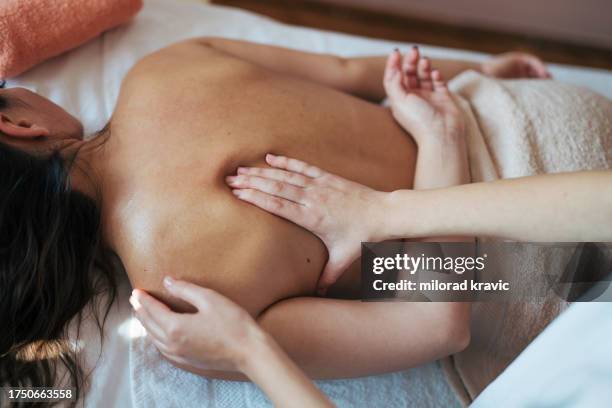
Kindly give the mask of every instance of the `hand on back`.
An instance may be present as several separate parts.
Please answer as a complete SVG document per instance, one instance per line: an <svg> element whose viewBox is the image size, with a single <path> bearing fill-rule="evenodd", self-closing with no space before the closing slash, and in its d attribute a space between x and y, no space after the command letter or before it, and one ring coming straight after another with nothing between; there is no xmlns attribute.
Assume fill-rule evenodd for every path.
<svg viewBox="0 0 612 408"><path fill-rule="evenodd" d="M348 266L360 256L361 241L377 240L375 233L380 213L376 208L384 194L359 184L326 172L316 167L295 159L268 154L265 161L273 168L239 168L236 176L227 177L227 182L239 199L253 204L271 213L287 219L309 230L320 238L328 249L329 257L318 284L319 293L323 294L341 275Z"/></svg>
<svg viewBox="0 0 612 408"><path fill-rule="evenodd" d="M189 283L165 278L164 284L171 295L187 302L196 308L197 313L175 313L164 304L142 290L134 290L130 302L134 307L137 317L145 328L152 342L168 360L183 367L207 370L240 371L247 358L254 341L263 336L262 332L248 313L229 299L212 290Z"/></svg>

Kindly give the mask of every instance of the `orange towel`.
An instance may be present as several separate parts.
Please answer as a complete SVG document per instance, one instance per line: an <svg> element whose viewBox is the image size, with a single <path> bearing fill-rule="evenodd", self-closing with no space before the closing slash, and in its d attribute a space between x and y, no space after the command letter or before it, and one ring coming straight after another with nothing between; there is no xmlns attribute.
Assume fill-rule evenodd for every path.
<svg viewBox="0 0 612 408"><path fill-rule="evenodd" d="M128 21L142 8L142 0L0 0L0 79L15 76L43 61L82 44L111 28Z"/></svg>

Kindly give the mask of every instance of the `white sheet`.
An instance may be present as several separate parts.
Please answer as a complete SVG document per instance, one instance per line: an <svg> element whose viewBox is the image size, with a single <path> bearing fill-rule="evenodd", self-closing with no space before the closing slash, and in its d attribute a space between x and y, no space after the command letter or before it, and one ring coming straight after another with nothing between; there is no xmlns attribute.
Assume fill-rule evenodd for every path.
<svg viewBox="0 0 612 408"><path fill-rule="evenodd" d="M144 55L179 40L196 36L218 36L245 39L313 51L349 55L382 54L389 52L393 47L408 45L284 25L247 12L226 8L160 0L147 0L143 12L130 24L111 31L75 50L46 62L18 78L8 81L8 86L24 86L50 98L81 119L88 134L101 128L109 118L118 94L121 79L134 62ZM133 406L128 359L128 343L131 333L126 323L131 315L127 301L129 283L123 282L118 303L114 307L108 322L105 344L99 359L98 332L89 324L82 338L87 350L87 365L96 369L90 378L91 388L85 403L86 407ZM402 393L395 400L397 406L415 405L422 406L457 406L435 363L426 366L384 379L370 380L371 386L362 385L359 399L349 398L345 401L358 401L365 406L390 406L380 402L377 384L384 391L391 384ZM552 65L551 70L556 79L586 86L612 98L612 73L607 71ZM485 54L426 46L422 46L424 53L433 57L459 58L477 60L485 58ZM244 400L244 406L260 406L250 404Z"/></svg>
<svg viewBox="0 0 612 408"><path fill-rule="evenodd" d="M612 345L609 340L612 336L612 302L578 303L573 305L547 327L501 375L481 393L470 408L507 407L535 407L586 408L609 407L612 400Z"/></svg>

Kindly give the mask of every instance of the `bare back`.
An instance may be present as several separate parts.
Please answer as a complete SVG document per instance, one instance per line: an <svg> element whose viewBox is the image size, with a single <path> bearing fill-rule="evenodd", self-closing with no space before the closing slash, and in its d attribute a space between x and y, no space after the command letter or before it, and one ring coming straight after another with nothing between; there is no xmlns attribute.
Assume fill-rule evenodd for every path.
<svg viewBox="0 0 612 408"><path fill-rule="evenodd" d="M123 261L132 284L176 305L163 291L161 281L167 274L215 289L229 297L256 315L279 300L312 293L327 256L325 247L315 236L295 225L235 199L223 180L240 166L265 166L263 159L266 152L292 156L312 163L324 169L378 189L387 191L412 187L416 149L408 135L395 123L387 109L328 88L275 73L188 41L147 57L134 67L124 82L110 128L111 136L107 147L113 166L121 176L113 182L112 194L106 197L105 220L108 240Z"/></svg>

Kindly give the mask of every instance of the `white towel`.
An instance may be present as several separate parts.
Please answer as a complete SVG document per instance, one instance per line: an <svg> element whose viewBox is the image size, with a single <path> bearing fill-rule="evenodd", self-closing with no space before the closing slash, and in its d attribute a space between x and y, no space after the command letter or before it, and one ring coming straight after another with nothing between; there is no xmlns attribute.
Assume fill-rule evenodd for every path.
<svg viewBox="0 0 612 408"><path fill-rule="evenodd" d="M162 358L157 350L145 336L133 338L130 345L130 368L134 407L139 408L179 408L250 408L273 407L263 393L253 383L207 379L176 368ZM333 380L316 382L321 390L326 393L339 408L380 407L390 408L409 407L457 407L461 405L446 382L438 363L433 362L404 372L349 380Z"/></svg>
<svg viewBox="0 0 612 408"><path fill-rule="evenodd" d="M584 88L549 80L520 80L498 81L473 72L466 72L452 81L450 88L466 100L475 120L470 127L470 162L473 181L484 181L548 173L612 169L612 101L596 93ZM494 302L474 303L472 311L472 341L467 349L453 357L452 370L446 371L450 377L459 376L462 383L458 390L466 390L472 400L511 363L534 338L566 307L567 303L552 293L544 299L531 302ZM526 288L538 281L546 281L546 275L558 276L572 255L572 249L549 251L531 245L512 257L513 261L498 265L494 272L500 277L513 276L512 282L524 284ZM546 287L543 282L535 287ZM550 203L553 212L555 203Z"/></svg>

